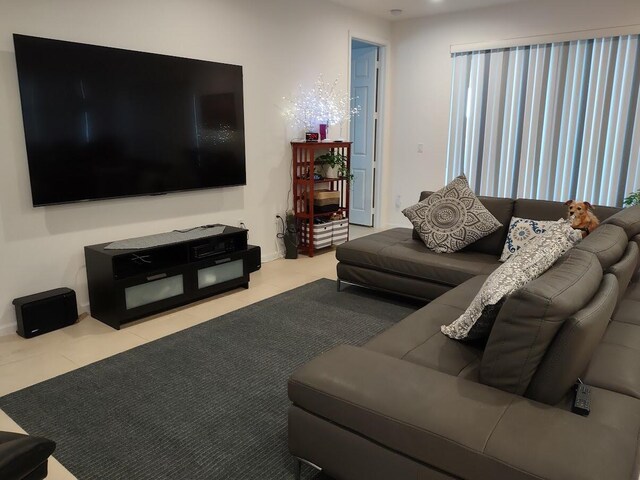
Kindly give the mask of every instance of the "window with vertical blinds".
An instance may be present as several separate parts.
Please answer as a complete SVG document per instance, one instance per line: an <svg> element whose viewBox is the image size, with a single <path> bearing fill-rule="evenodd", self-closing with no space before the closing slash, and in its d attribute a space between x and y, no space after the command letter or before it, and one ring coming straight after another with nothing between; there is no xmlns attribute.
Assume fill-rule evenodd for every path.
<svg viewBox="0 0 640 480"><path fill-rule="evenodd" d="M462 173L466 174L473 189L483 195L532 198L563 201L569 199L587 200L594 204L621 206L624 196L640 187L640 107L639 103L640 53L638 34L615 37L457 54L453 55L453 73L446 181Z"/></svg>

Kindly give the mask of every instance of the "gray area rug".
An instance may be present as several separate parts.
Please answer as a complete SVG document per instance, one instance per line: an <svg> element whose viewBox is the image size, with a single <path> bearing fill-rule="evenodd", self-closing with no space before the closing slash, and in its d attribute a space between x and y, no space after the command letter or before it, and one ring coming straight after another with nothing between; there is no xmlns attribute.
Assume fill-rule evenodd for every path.
<svg viewBox="0 0 640 480"><path fill-rule="evenodd" d="M199 325L0 398L0 407L29 433L50 438L58 442L55 457L79 479L278 479L293 478L294 463L287 450L286 414L289 404L286 389L288 377L294 369L324 351L342 343L359 344L413 312L419 306L354 287L346 287L338 294L334 281L319 280ZM306 470L304 478L313 478L314 471Z"/></svg>

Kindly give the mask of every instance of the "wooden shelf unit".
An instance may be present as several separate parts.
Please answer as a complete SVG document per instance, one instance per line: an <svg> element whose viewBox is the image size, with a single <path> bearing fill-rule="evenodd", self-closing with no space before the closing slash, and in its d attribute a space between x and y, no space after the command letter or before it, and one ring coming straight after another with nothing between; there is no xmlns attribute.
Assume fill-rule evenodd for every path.
<svg viewBox="0 0 640 480"><path fill-rule="evenodd" d="M350 181L348 177L326 178L319 180L314 180L315 166L315 158L325 152L331 151L346 156L347 171L350 171L351 151L351 142L291 142L292 150L293 185L293 199L294 213L297 220L297 225L299 252L312 257L314 253L314 238L313 219L318 218L329 217L337 212L319 213L314 212L314 193L319 188L340 191L340 199L338 213L342 213L343 217L348 221L350 194ZM303 232L307 229L308 237Z"/></svg>

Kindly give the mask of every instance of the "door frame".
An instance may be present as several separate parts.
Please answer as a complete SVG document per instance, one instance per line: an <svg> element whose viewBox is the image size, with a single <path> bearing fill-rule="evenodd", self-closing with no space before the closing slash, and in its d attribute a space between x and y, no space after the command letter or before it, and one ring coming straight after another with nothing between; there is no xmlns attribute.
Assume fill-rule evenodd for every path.
<svg viewBox="0 0 640 480"><path fill-rule="evenodd" d="M386 122L386 93L388 82L388 68L387 70L389 41L385 39L371 37L370 35L349 31L348 40L348 59L347 63L348 79L348 92L351 92L351 82L352 74L351 70L352 42L354 40L361 41L372 45L378 47L379 57L379 62L378 66L379 70L377 90L378 120L376 123L375 139L375 144L373 198L373 228L379 228L382 224L383 210L383 205L381 201L381 193L383 184L382 180L382 176L384 168L384 159L387 158L383 149L386 145L383 137L386 130L383 126ZM349 128L349 140L351 140L350 135L350 125Z"/></svg>

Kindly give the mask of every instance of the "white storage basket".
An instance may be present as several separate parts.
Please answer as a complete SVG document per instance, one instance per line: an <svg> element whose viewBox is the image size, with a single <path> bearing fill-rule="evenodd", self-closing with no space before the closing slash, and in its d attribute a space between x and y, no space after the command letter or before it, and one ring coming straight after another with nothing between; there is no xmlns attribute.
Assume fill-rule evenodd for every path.
<svg viewBox="0 0 640 480"><path fill-rule="evenodd" d="M332 239L332 245L338 245L344 243L348 240L348 232L349 228L348 219L342 219L338 220L331 222L333 224Z"/></svg>
<svg viewBox="0 0 640 480"><path fill-rule="evenodd" d="M333 222L325 222L327 223L315 224L312 225L313 231L313 248L318 249L327 247L331 246L332 242ZM308 245L309 241L309 232L308 225L303 225L303 231L305 243Z"/></svg>

